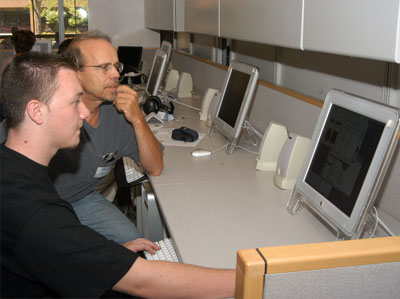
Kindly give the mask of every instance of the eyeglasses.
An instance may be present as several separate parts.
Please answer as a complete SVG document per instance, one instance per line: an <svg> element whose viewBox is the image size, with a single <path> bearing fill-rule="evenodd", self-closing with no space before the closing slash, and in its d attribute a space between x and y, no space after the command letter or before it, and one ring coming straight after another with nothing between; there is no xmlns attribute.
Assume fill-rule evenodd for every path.
<svg viewBox="0 0 400 299"><path fill-rule="evenodd" d="M110 74L114 67L119 73L121 73L124 67L123 63L119 62L118 62L114 64L110 63L106 63L98 65L92 65L80 66L81 68L86 67L92 67L101 69L105 74Z"/></svg>

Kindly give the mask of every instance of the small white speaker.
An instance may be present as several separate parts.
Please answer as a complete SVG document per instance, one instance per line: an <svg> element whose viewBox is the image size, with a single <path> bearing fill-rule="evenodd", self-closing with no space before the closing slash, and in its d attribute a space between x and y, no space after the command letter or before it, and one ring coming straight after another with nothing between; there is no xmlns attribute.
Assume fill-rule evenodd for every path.
<svg viewBox="0 0 400 299"><path fill-rule="evenodd" d="M168 73L165 83L165 89L166 91L170 91L176 88L177 88L179 77L179 73L177 70L173 69L171 69Z"/></svg>
<svg viewBox="0 0 400 299"><path fill-rule="evenodd" d="M216 115L220 97L220 93L218 92L214 94L209 105L207 116L207 120L206 125L210 127L215 116Z"/></svg>
<svg viewBox="0 0 400 299"><path fill-rule="evenodd" d="M210 104L214 96L218 94L219 91L215 89L209 88L208 88L205 93L203 98L201 110L200 115L200 120L203 121L207 121Z"/></svg>
<svg viewBox="0 0 400 299"><path fill-rule="evenodd" d="M177 85L178 91L178 92L177 96L181 98L184 97L190 97L192 96L193 84L192 77L190 73L182 72L178 81L178 87Z"/></svg>
<svg viewBox="0 0 400 299"><path fill-rule="evenodd" d="M256 169L263 171L276 171L277 163L279 155L284 144L288 137L287 129L284 125L271 121L266 129L259 149L259 153L257 158Z"/></svg>
<svg viewBox="0 0 400 299"><path fill-rule="evenodd" d="M306 154L309 146L310 140L309 138L291 133L288 138L285 142L280 153L277 164L276 172L274 178L274 182L279 188L284 189L293 189L294 187Z"/></svg>

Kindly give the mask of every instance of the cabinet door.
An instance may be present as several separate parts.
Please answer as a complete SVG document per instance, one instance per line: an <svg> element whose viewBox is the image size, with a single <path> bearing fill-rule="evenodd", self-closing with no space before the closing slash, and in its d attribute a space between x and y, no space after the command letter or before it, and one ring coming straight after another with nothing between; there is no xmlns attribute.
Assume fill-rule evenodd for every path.
<svg viewBox="0 0 400 299"><path fill-rule="evenodd" d="M169 30L174 31L174 11L175 7L174 0L145 0L144 4L145 16L145 27L151 29L165 30Z"/></svg>
<svg viewBox="0 0 400 299"><path fill-rule="evenodd" d="M398 49L399 0L305 0L304 15L304 49L361 57L383 60L390 60L399 62Z"/></svg>
<svg viewBox="0 0 400 299"><path fill-rule="evenodd" d="M219 0L185 0L185 30L186 32L206 34L210 35L219 36Z"/></svg>
<svg viewBox="0 0 400 299"><path fill-rule="evenodd" d="M220 10L220 36L230 38L293 48L302 48L301 34L302 32L302 22L303 0L230 0L220 0L221 4Z"/></svg>

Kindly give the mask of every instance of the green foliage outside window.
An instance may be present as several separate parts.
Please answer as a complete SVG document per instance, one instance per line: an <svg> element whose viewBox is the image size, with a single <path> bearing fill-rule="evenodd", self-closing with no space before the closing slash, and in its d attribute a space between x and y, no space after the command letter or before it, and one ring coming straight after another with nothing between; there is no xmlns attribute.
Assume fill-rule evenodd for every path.
<svg viewBox="0 0 400 299"><path fill-rule="evenodd" d="M86 0L64 0L64 29L65 33L79 33L87 30L88 26L88 19L87 15L88 1ZM58 32L58 0L31 0L35 11L36 19L38 19L38 15L40 15L40 24L38 21L36 25L38 33L51 32Z"/></svg>

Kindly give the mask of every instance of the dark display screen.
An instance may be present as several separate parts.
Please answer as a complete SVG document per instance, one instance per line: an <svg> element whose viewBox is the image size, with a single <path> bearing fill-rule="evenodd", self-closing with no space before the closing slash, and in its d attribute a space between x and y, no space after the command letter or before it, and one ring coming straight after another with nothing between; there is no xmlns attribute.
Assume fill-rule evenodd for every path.
<svg viewBox="0 0 400 299"><path fill-rule="evenodd" d="M306 176L305 181L344 213L350 217L362 186L375 153L384 128L385 124L354 112L335 105L332 105L308 172Z"/></svg>
<svg viewBox="0 0 400 299"><path fill-rule="evenodd" d="M234 128L245 94L251 75L236 70L232 70L221 105L220 109L218 113L218 117L229 125Z"/></svg>

